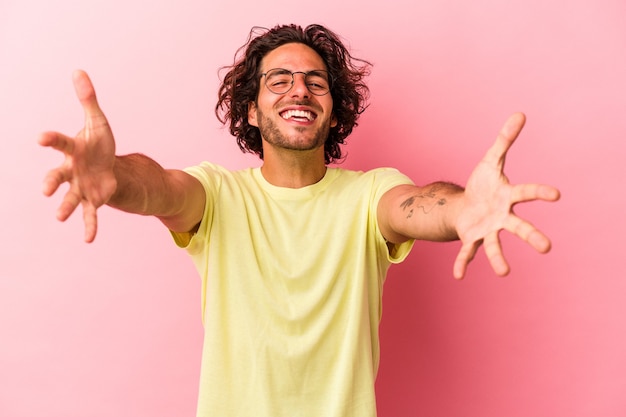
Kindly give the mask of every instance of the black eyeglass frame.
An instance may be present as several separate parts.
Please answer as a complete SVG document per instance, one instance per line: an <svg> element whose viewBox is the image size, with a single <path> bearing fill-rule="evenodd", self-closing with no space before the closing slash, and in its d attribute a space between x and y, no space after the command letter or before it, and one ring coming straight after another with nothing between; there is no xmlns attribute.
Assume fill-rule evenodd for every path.
<svg viewBox="0 0 626 417"><path fill-rule="evenodd" d="M303 74L305 78L305 84L307 88L310 93L316 96L323 96L329 94L332 89L333 82L333 78L329 71L325 70L313 70L305 72L303 71L291 71L287 69L281 68L273 68L259 75L261 77L265 77L265 83L264 83L268 90L274 94L281 95L286 94L292 89L295 82L295 74ZM291 74L291 85L286 91L282 92L275 92L267 83L267 74L273 71L277 71L278 69L286 74L287 73ZM328 89L324 93L320 94L313 92L306 81L307 76L312 73L324 73L327 75Z"/></svg>

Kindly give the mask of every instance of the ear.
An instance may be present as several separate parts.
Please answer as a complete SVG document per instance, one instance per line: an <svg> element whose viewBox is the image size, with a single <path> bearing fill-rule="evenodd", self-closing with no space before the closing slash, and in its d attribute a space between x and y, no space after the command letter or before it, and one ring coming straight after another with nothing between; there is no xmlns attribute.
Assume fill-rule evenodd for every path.
<svg viewBox="0 0 626 417"><path fill-rule="evenodd" d="M337 126L338 125L338 121L333 111L331 118L330 127L333 128Z"/></svg>
<svg viewBox="0 0 626 417"><path fill-rule="evenodd" d="M258 127L257 115L257 111L256 104L253 102L249 102L248 107L248 123L253 126Z"/></svg>

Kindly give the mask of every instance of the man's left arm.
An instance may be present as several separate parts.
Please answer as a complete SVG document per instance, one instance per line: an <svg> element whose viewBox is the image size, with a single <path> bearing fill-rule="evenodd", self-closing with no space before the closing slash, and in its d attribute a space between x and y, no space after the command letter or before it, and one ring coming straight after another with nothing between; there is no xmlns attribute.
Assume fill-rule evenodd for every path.
<svg viewBox="0 0 626 417"><path fill-rule="evenodd" d="M495 142L475 168L469 178L465 189L452 183L439 182L423 187L404 185L395 187L382 196L378 209L378 223L384 238L393 243L400 243L409 239L438 241L461 240L462 245L454 265L454 276L459 279L463 278L467 268L480 246L484 245L485 252L494 271L499 275L507 275L510 269L503 255L498 234L502 229L514 234L542 253L549 251L551 245L548 237L527 221L514 214L513 208L516 203L538 200L555 201L561 196L557 188L548 185L534 184L511 185L504 173L504 163L507 152L521 131L525 122L525 115L518 113L509 118L500 132Z"/></svg>

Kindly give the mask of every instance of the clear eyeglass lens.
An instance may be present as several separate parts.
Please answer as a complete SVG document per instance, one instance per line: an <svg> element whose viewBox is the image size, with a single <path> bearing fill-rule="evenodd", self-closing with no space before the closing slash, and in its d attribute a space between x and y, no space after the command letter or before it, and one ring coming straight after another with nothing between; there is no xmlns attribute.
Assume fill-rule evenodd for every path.
<svg viewBox="0 0 626 417"><path fill-rule="evenodd" d="M274 69L266 72L266 85L269 90L277 94L283 94L289 91L292 87L294 80L294 73L284 69ZM327 72L322 70L317 71L311 71L305 74L305 83L310 92L315 95L323 95L328 93L330 88L329 81L329 76Z"/></svg>

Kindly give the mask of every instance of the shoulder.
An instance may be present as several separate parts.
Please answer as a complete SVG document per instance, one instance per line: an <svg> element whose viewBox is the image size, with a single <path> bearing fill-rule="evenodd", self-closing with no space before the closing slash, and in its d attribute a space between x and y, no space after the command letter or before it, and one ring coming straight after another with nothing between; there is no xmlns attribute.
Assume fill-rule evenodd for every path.
<svg viewBox="0 0 626 417"><path fill-rule="evenodd" d="M249 168L238 170L230 170L220 165L208 162L205 161L193 166L188 167L184 169L185 172L199 180L204 186L218 186L225 182L234 183L244 183L253 180L254 174L253 175L254 168Z"/></svg>
<svg viewBox="0 0 626 417"><path fill-rule="evenodd" d="M339 168L331 168L339 184L347 185L352 185L361 184L362 186L369 187L376 189L383 189L385 191L396 186L409 184L413 186L413 181L408 177L395 168L387 167L382 167L364 171L358 171Z"/></svg>

